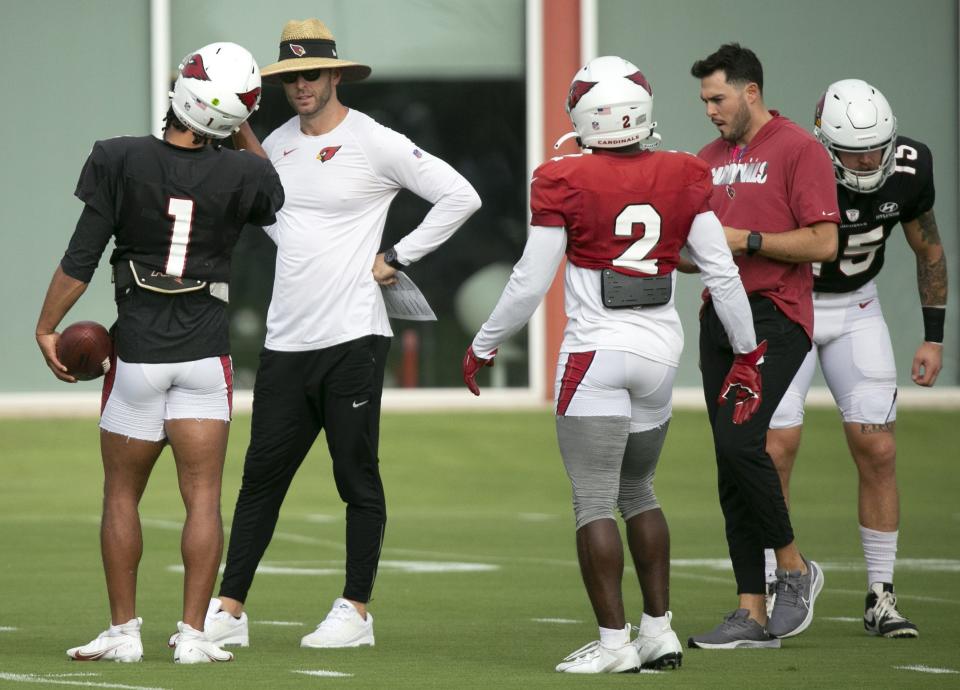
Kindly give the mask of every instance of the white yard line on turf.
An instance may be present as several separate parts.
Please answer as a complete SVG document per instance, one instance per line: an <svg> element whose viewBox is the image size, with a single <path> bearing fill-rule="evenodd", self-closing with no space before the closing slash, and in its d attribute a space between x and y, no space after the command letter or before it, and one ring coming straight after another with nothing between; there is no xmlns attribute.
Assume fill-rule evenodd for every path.
<svg viewBox="0 0 960 690"><path fill-rule="evenodd" d="M0 632L12 632L17 630L18 628L10 626L0 626Z"/></svg>
<svg viewBox="0 0 960 690"><path fill-rule="evenodd" d="M67 680L57 677L50 677L38 676L34 674L17 674L0 672L0 680L5 680L13 682L36 684L49 684L104 688L115 688L123 690L168 690L164 688L130 685L114 683L104 683L88 681L75 681Z"/></svg>
<svg viewBox="0 0 960 690"><path fill-rule="evenodd" d="M893 666L894 669L925 673L936 674L960 674L959 670L924 666L926 665L906 665L904 666Z"/></svg>
<svg viewBox="0 0 960 690"><path fill-rule="evenodd" d="M352 677L353 674L324 670L292 670L291 672L310 676L329 677Z"/></svg>
<svg viewBox="0 0 960 690"><path fill-rule="evenodd" d="M577 624L582 622L576 619L556 618L532 618L532 622L555 624Z"/></svg>
<svg viewBox="0 0 960 690"><path fill-rule="evenodd" d="M306 625L302 622L284 621L262 621L254 620L250 623L261 625L280 626L287 626L292 627L297 626L301 626Z"/></svg>
<svg viewBox="0 0 960 690"><path fill-rule="evenodd" d="M862 622L863 618L851 617L823 617L822 620L845 623L858 623ZM818 618L819 621L822 618Z"/></svg>

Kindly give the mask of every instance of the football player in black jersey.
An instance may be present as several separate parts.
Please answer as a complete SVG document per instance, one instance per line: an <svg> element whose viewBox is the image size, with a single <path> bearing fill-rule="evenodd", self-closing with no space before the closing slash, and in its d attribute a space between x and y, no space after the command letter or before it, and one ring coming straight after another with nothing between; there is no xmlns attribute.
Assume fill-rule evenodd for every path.
<svg viewBox="0 0 960 690"><path fill-rule="evenodd" d="M889 333L882 314L874 278L883 266L885 242L898 222L916 258L917 278L925 332L912 362L912 381L921 386L933 386L941 367L947 283L946 264L933 209L934 191L932 156L925 144L897 134L896 120L884 95L864 81L849 78L830 85L816 107L815 133L833 158L841 216L838 259L814 266L815 333L813 347L774 415L766 446L779 471L785 496L800 442L804 400L819 358L823 374L841 413L847 442L859 474L859 523L869 582L863 625L868 633L894 638L919 636L918 628L897 610L893 581L899 522L899 501L895 472L896 369Z"/></svg>
<svg viewBox="0 0 960 690"><path fill-rule="evenodd" d="M272 224L284 198L279 178L269 162L250 153L220 148L219 142L243 124L259 103L260 72L250 53L234 43L216 43L188 55L180 66L162 137L120 137L96 142L82 172L75 194L85 205L67 250L50 283L36 328L36 339L49 368L61 381L75 381L56 356L57 326L85 290L111 237L116 245L111 255L118 311L111 368L104 383L100 439L105 478L101 546L112 618L110 627L90 643L67 651L74 660L138 661L142 658L141 623L135 612L136 573L143 549L138 504L156 459L168 442L173 450L186 516L181 542L185 572L184 605L174 657L180 663L230 661L233 657L203 636L204 619L223 548L220 490L231 410L232 368L229 352L227 305L231 252L245 224Z"/></svg>

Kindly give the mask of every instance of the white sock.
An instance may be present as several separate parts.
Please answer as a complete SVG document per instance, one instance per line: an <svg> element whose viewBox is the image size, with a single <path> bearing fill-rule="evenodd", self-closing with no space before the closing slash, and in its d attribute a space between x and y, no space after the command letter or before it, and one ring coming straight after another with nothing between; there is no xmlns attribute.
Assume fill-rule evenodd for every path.
<svg viewBox="0 0 960 690"><path fill-rule="evenodd" d="M657 617L653 617L643 612L639 628L641 634L658 634L664 630L669 628L669 619L667 615Z"/></svg>
<svg viewBox="0 0 960 690"><path fill-rule="evenodd" d="M862 545L867 567L868 588L874 582L893 583L894 568L898 543L898 531L890 532L881 532L861 526L859 526Z"/></svg>
<svg viewBox="0 0 960 690"><path fill-rule="evenodd" d="M603 647L610 649L619 649L630 642L630 624L628 624L622 629L610 629L599 627L600 642Z"/></svg>
<svg viewBox="0 0 960 690"><path fill-rule="evenodd" d="M777 562L775 552L773 549L764 549L765 563L765 582L768 584L776 581L776 576Z"/></svg>

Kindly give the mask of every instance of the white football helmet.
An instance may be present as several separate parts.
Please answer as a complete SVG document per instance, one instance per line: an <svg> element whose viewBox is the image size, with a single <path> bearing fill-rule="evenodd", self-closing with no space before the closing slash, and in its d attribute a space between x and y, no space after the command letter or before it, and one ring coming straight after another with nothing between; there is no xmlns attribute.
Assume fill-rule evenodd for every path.
<svg viewBox="0 0 960 690"><path fill-rule="evenodd" d="M846 79L832 83L821 97L816 107L814 134L827 149L832 159L837 182L850 190L860 193L869 193L879 189L894 171L895 157L896 120L886 99L879 91L864 81L856 79ZM841 152L861 153L873 150L883 150L880 165L876 170L862 171L845 167L837 154Z"/></svg>
<svg viewBox="0 0 960 690"><path fill-rule="evenodd" d="M652 87L638 68L628 61L616 56L606 56L593 59L576 73L569 89L566 108L576 132L564 136L555 144L555 148L568 138L576 135L582 148L617 148L640 142L644 148L654 148L659 145L659 135L654 134Z"/></svg>
<svg viewBox="0 0 960 690"><path fill-rule="evenodd" d="M178 75L171 95L171 106L178 119L191 130L201 135L219 139L225 138L238 129L258 106L261 93L261 81L260 70L253 57L246 49L234 43L221 42L207 45L187 55L178 67Z"/></svg>

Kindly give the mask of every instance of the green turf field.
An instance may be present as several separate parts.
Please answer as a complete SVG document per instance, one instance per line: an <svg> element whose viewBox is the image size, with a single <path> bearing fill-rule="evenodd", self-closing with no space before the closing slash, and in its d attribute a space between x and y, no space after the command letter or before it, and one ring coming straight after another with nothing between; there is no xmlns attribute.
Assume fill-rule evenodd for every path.
<svg viewBox="0 0 960 690"><path fill-rule="evenodd" d="M517 688L656 685L666 687L940 687L960 685L960 496L958 413L902 411L898 421L900 482L903 510L897 582L902 610L922 629L920 640L886 640L865 636L860 619L866 585L857 529L856 476L833 411L811 411L794 479L794 526L802 549L824 566L826 582L811 629L776 650L715 651L685 650L682 670L657 674L593 677L561 676L552 669L563 656L597 636L576 564L568 485L558 456L550 413L387 414L383 422L381 460L390 516L374 602L376 648L324 651L299 649L299 638L320 621L342 586L343 521L324 446L307 459L287 499L275 537L249 599L252 647L236 651L234 664L178 667L165 643L180 616L179 526L183 513L168 452L161 458L143 502L145 553L140 571L139 613L144 619L145 661L137 665L69 662L63 650L93 639L110 622L97 544L101 477L95 420L0 420L0 687L21 688L41 682L51 687L173 688ZM736 603L717 499L710 439L703 413L679 411L674 418L658 474L658 494L672 529L672 600L674 627L680 638L712 628ZM224 488L224 517L229 526L248 435L249 418L234 421ZM627 569L625 592L628 620L638 621L642 609L632 570Z"/></svg>

